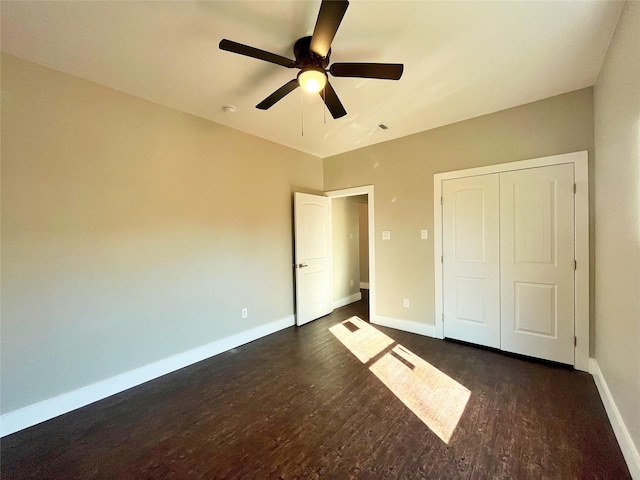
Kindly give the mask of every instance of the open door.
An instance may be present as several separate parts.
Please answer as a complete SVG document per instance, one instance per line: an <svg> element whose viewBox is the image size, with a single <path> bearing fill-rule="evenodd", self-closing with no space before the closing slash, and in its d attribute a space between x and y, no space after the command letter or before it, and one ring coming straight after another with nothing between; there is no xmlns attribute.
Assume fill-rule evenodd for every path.
<svg viewBox="0 0 640 480"><path fill-rule="evenodd" d="M331 198L295 192L294 197L295 264L296 292L296 324L299 326L330 313L333 309L333 289L331 243Z"/></svg>

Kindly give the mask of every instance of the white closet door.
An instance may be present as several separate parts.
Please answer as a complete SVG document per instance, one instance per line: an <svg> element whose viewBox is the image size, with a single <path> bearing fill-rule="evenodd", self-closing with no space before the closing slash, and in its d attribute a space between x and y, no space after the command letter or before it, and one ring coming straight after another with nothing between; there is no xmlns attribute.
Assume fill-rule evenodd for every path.
<svg viewBox="0 0 640 480"><path fill-rule="evenodd" d="M572 163L503 173L500 174L500 203L501 307L501 348L507 351L574 365L574 175Z"/></svg>
<svg viewBox="0 0 640 480"><path fill-rule="evenodd" d="M443 181L443 252L444 332L445 337L496 348L500 348L499 207L499 174L494 174Z"/></svg>

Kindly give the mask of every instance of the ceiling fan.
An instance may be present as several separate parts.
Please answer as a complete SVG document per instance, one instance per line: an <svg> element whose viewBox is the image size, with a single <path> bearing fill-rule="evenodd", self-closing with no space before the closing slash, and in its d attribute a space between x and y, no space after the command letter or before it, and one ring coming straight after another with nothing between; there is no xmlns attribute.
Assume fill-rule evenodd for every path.
<svg viewBox="0 0 640 480"><path fill-rule="evenodd" d="M303 37L297 40L293 49L295 60L226 39L221 40L219 44L220 49L254 58L290 68L300 69L296 79L289 81L258 104L256 108L266 110L300 86L307 91L314 93L318 92L335 120L346 115L346 111L328 80L327 72L336 77L349 77L399 80L403 72L403 64L371 63L333 63L328 69L332 42L349 4L348 0L323 0L312 36Z"/></svg>

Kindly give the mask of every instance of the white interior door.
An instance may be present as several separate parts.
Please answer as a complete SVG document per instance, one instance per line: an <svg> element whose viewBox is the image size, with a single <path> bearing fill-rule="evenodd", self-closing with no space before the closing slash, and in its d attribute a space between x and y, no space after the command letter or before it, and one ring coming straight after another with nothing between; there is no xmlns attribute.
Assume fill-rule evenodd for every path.
<svg viewBox="0 0 640 480"><path fill-rule="evenodd" d="M444 337L456 339L500 349L500 289L499 228L499 174L477 176L443 181L443 245Z"/></svg>
<svg viewBox="0 0 640 480"><path fill-rule="evenodd" d="M296 322L298 326L318 318L331 312L333 308L332 262L331 249L332 242L331 235L331 199L326 197L295 192L294 198L295 262L296 294Z"/></svg>
<svg viewBox="0 0 640 480"><path fill-rule="evenodd" d="M574 175L572 163L503 173L500 174L500 220L502 319L501 338L501 349L508 351L574 365Z"/></svg>

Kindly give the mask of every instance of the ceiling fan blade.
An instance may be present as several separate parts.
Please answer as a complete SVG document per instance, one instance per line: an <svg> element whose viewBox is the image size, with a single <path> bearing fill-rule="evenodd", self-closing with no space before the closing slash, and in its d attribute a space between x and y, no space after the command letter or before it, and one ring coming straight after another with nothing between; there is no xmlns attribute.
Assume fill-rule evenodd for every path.
<svg viewBox="0 0 640 480"><path fill-rule="evenodd" d="M329 70L332 75L338 77L348 77L369 78L395 80L399 80L403 73L403 64L391 64L369 63L333 63Z"/></svg>
<svg viewBox="0 0 640 480"><path fill-rule="evenodd" d="M243 55L265 61L283 66L289 68L294 68L296 62L285 57L236 42L224 39L219 42L219 49Z"/></svg>
<svg viewBox="0 0 640 480"><path fill-rule="evenodd" d="M266 98L256 106L256 108L264 110L268 109L291 92L297 88L299 84L297 79L293 79L285 84Z"/></svg>
<svg viewBox="0 0 640 480"><path fill-rule="evenodd" d="M326 57L329 51L331 44L349 4L348 0L323 0L320 9L310 45L310 50L317 55L321 57Z"/></svg>
<svg viewBox="0 0 640 480"><path fill-rule="evenodd" d="M320 91L319 93L333 117L335 119L345 116L347 112L344 108L337 95L330 83L327 80L324 90Z"/></svg>

